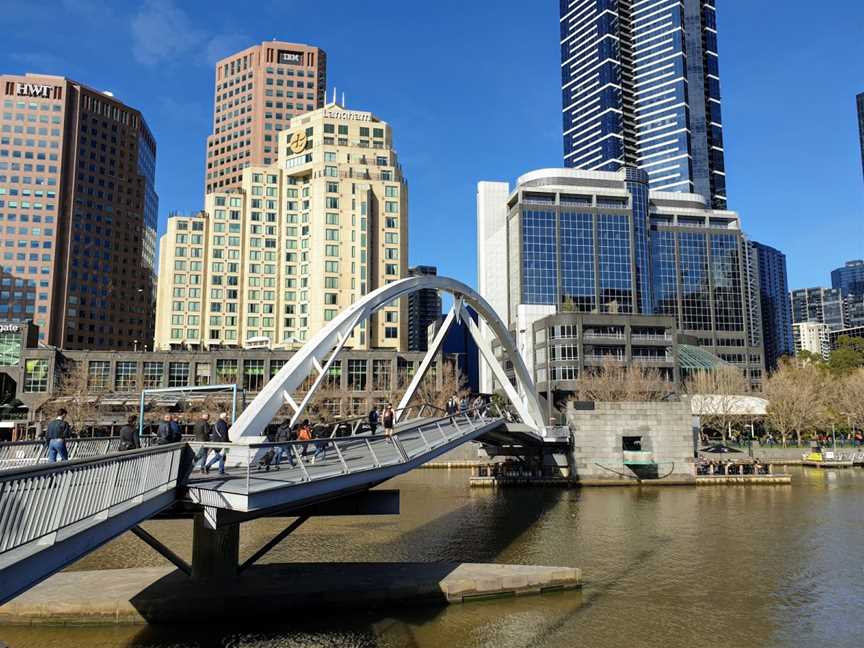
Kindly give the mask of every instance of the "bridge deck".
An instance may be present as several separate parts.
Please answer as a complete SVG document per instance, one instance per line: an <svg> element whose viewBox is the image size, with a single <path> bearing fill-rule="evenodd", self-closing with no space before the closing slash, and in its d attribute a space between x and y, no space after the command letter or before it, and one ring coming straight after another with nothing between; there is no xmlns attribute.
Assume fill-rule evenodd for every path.
<svg viewBox="0 0 864 648"><path fill-rule="evenodd" d="M285 457L277 469L272 463L269 471L259 468L255 460L248 466L228 468L225 475L193 473L188 480L189 498L194 502L207 506L244 511L302 503L326 494L366 488L409 470L438 456L461 444L497 429L503 425L502 419L471 420L458 416L452 424L446 419L415 422L399 429L395 438L361 436L331 440L289 444L295 446L295 467ZM326 444L326 451L312 463L312 458L317 446ZM260 458L266 450L267 446L258 448L256 456ZM303 445L307 453L303 457Z"/></svg>

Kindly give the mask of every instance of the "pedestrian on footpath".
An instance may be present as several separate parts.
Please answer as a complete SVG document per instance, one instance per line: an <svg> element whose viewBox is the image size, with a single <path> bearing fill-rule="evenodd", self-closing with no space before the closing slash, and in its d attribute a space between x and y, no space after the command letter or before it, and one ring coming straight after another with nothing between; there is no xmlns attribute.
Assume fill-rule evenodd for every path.
<svg viewBox="0 0 864 648"><path fill-rule="evenodd" d="M308 419L305 419L298 430L297 439L299 441L304 442L301 451L301 456L306 458L308 451L308 441L312 441L312 431Z"/></svg>
<svg viewBox="0 0 864 648"><path fill-rule="evenodd" d="M458 408L458 401L455 393L448 401L446 407L447 414L450 418L451 424L453 421L453 417L456 413Z"/></svg>
<svg viewBox="0 0 864 648"><path fill-rule="evenodd" d="M374 436L376 432L379 423L380 417L377 407L373 407L368 416L368 421L370 430L370 434Z"/></svg>
<svg viewBox="0 0 864 648"><path fill-rule="evenodd" d="M292 432L291 419L287 417L278 428L276 433L275 442L282 444L286 444L295 439L296 435L292 439ZM275 448L275 465L278 467L283 457L287 456L290 463L291 467L295 467L295 462L293 454L293 448L289 445L280 445Z"/></svg>
<svg viewBox="0 0 864 648"><path fill-rule="evenodd" d="M164 414L162 422L158 425L156 444L159 445L164 445L172 443L173 434L171 428L171 416L168 414Z"/></svg>
<svg viewBox="0 0 864 648"><path fill-rule="evenodd" d="M176 414L172 414L170 424L172 443L179 443L182 439L182 435L181 428L179 420L179 416Z"/></svg>
<svg viewBox="0 0 864 648"><path fill-rule="evenodd" d="M384 433L388 438L392 436L394 432L395 418L395 413L392 407L392 404L388 403L383 414L383 421Z"/></svg>
<svg viewBox="0 0 864 648"><path fill-rule="evenodd" d="M209 441L211 432L209 421L209 413L203 412L198 421L196 421L193 427L194 441L202 443L193 460L193 468L200 460L200 468L201 472L205 472L206 465L206 461L209 450L204 444Z"/></svg>
<svg viewBox="0 0 864 648"><path fill-rule="evenodd" d="M140 440L136 424L138 416L130 415L127 420L127 424L122 427L119 432L120 442L119 447L120 451L126 451L141 448Z"/></svg>
<svg viewBox="0 0 864 648"><path fill-rule="evenodd" d="M327 431L327 427L318 425L313 431L313 435L316 439L315 444L315 451L312 458L312 463L314 464L319 456L322 460L326 460L326 454L329 443L329 437Z"/></svg>
<svg viewBox="0 0 864 648"><path fill-rule="evenodd" d="M48 462L56 462L59 455L61 461L68 461L68 454L65 439L71 435L71 429L69 425L65 420L67 412L64 408L59 409L57 417L48 424L46 435L46 439L48 442Z"/></svg>
<svg viewBox="0 0 864 648"><path fill-rule="evenodd" d="M211 442L218 443L227 443L229 438L229 426L227 422L227 412L221 412L211 434ZM223 449L223 447L213 447L216 454L205 466L205 473L209 473L210 467L214 464L218 462L218 471L220 475L225 475L225 461L227 453L227 449Z"/></svg>

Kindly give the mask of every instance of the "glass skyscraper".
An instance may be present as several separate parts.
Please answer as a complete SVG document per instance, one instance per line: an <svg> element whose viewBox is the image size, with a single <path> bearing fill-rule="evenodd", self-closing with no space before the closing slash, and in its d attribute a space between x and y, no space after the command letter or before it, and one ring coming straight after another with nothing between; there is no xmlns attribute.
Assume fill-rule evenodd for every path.
<svg viewBox="0 0 864 648"><path fill-rule="evenodd" d="M709 209L697 195L648 192L648 175L644 170L625 168L615 172L580 171L571 169L545 169L521 176L514 190L505 192L497 183L481 183L478 195L479 232L486 237L480 245L479 261L482 271L510 277L505 286L491 280L483 282L482 292L509 324L519 330L526 326L521 313L540 315L571 312L629 316L664 316L674 319L679 334L745 371L755 386L761 381L764 367L758 297L753 305L747 244L735 212Z"/></svg>
<svg viewBox="0 0 864 648"><path fill-rule="evenodd" d="M791 309L788 291L786 255L773 247L756 242L751 242L750 246L758 261L759 286L766 365L770 370L776 368L778 360L785 355L794 356L794 346Z"/></svg>
<svg viewBox="0 0 864 648"><path fill-rule="evenodd" d="M832 330L838 330L845 327L844 306L843 296L840 289L816 287L814 288L793 290L790 295L793 324L811 322L826 324Z"/></svg>
<svg viewBox="0 0 864 648"><path fill-rule="evenodd" d="M587 170L615 171L624 166L636 166L648 173L650 190L701 194L714 209L726 208L726 193L716 25L714 0L560 0L562 91L565 166Z"/></svg>
<svg viewBox="0 0 864 648"><path fill-rule="evenodd" d="M845 265L832 271L831 274L832 288L840 290L845 298L852 295L859 296L864 296L864 260L853 260L845 263Z"/></svg>
<svg viewBox="0 0 864 648"><path fill-rule="evenodd" d="M859 93L856 98L859 133L859 137L862 161L862 173L864 173L864 93Z"/></svg>

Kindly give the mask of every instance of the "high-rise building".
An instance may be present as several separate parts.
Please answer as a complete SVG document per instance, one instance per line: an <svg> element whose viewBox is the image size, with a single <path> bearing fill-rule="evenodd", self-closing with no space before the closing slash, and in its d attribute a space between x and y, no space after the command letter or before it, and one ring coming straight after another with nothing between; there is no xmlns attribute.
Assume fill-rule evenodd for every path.
<svg viewBox="0 0 864 648"><path fill-rule="evenodd" d="M859 93L856 98L859 134L859 138L862 160L862 173L864 173L864 93Z"/></svg>
<svg viewBox="0 0 864 648"><path fill-rule="evenodd" d="M426 351L428 347L428 330L430 325L440 319L442 315L442 302L437 290L431 289L423 289L411 294L407 299L408 317L408 351ZM408 276L437 275L437 268L433 266L415 266L408 269Z"/></svg>
<svg viewBox="0 0 864 648"><path fill-rule="evenodd" d="M152 297L158 203L155 187L156 143L141 113L110 95L58 75L1 75L2 107L0 114L0 226L3 232L0 262L0 319L31 319L39 326L39 342L69 349L131 349L149 344L153 333Z"/></svg>
<svg viewBox="0 0 864 648"><path fill-rule="evenodd" d="M651 190L701 194L713 208L726 209L726 191L715 7L714 0L560 0L560 23L565 166L586 170L615 171L624 166L636 166L647 172Z"/></svg>
<svg viewBox="0 0 864 648"><path fill-rule="evenodd" d="M816 287L805 289L795 289L790 294L790 298L793 324L808 322L813 322L826 324L830 330L837 330L846 327L844 312L844 300L841 289Z"/></svg>
<svg viewBox="0 0 864 648"><path fill-rule="evenodd" d="M793 325L793 334L795 353L797 354L804 351L820 356L826 361L829 359L831 351L830 336L830 330L827 325L819 322L800 322Z"/></svg>
<svg viewBox="0 0 864 648"><path fill-rule="evenodd" d="M792 319L787 277L786 255L771 246L756 242L749 242L758 263L759 291L766 366L769 370L776 368L778 360L785 355L794 355L794 345L792 331Z"/></svg>
<svg viewBox="0 0 864 648"><path fill-rule="evenodd" d="M846 262L844 266L833 270L831 273L832 288L841 290L844 297L851 295L857 295L864 296L864 260L852 260Z"/></svg>
<svg viewBox="0 0 864 648"><path fill-rule="evenodd" d="M240 190L210 192L205 199L205 210L197 215L169 218L167 233L160 240L160 278L157 307L156 347L160 349L194 347L232 347L252 344L288 348L302 344L358 298L389 282L404 277L407 271L408 189L392 141L391 127L369 112L350 110L331 102L327 107L291 119L278 137L278 160L273 165L245 167ZM355 349L388 348L403 350L407 337L407 308L395 303L359 325L345 346Z"/></svg>
<svg viewBox="0 0 864 648"><path fill-rule="evenodd" d="M266 166L275 162L278 156L277 143L279 134L294 116L324 107L326 87L326 53L317 47L272 40L249 48L220 60L216 63L213 132L207 139L206 193L241 188L243 169L252 166Z"/></svg>
<svg viewBox="0 0 864 648"><path fill-rule="evenodd" d="M478 236L487 238L478 242L479 287L482 294L517 334L530 333L533 320L557 313L593 313L619 317L655 316L676 321L678 334L688 336L697 344L745 371L755 385L761 381L764 364L760 331L751 331L751 322L761 320L750 316L751 301L747 265L747 247L736 212L709 209L700 195L669 192L649 192L646 172L626 167L616 172L545 169L522 175L511 192L507 183L482 182L478 186ZM592 354L603 355L602 334ZM638 326L646 331L653 325L642 317ZM654 328L661 330L667 323L658 321Z"/></svg>

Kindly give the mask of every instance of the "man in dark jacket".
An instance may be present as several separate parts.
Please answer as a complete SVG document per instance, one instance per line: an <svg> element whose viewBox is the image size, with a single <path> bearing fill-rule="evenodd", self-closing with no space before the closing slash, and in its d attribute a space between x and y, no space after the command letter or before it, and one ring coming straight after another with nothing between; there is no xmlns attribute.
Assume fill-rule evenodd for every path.
<svg viewBox="0 0 864 648"><path fill-rule="evenodd" d="M178 415L175 414L171 416L170 426L172 442L173 443L181 442L182 438L181 428Z"/></svg>
<svg viewBox="0 0 864 648"><path fill-rule="evenodd" d="M173 440L173 433L171 429L171 416L168 414L164 414L162 422L158 425L156 444L159 445L171 444Z"/></svg>
<svg viewBox="0 0 864 648"><path fill-rule="evenodd" d="M57 417L48 424L46 435L46 439L48 443L48 462L56 462L58 454L61 461L67 461L68 455L65 440L71 433L70 425L65 421L67 410L61 408L58 412Z"/></svg>
<svg viewBox="0 0 864 648"><path fill-rule="evenodd" d="M204 412L196 422L193 427L194 440L201 443L205 443L209 441L210 435L209 413ZM197 451L193 461L193 466L200 461L202 466L200 468L203 473L206 468L206 459L209 451L207 447L203 445Z"/></svg>
<svg viewBox="0 0 864 648"><path fill-rule="evenodd" d="M120 442L119 449L122 451L126 451L140 448L140 440L137 428L136 429L137 416L132 415L127 418L127 424L122 427L119 432Z"/></svg>
<svg viewBox="0 0 864 648"><path fill-rule="evenodd" d="M368 416L368 421L370 429L370 434L375 435L379 421L379 415L377 407L373 407Z"/></svg>
<svg viewBox="0 0 864 648"><path fill-rule="evenodd" d="M227 443L229 439L229 426L227 422L227 412L221 412L219 417L211 434L211 441L215 443ZM219 474L225 474L225 460L227 452L223 452L221 447L215 447L213 450L217 453L205 466L205 473L209 473L209 469L213 464L218 462L219 466Z"/></svg>
<svg viewBox="0 0 864 648"><path fill-rule="evenodd" d="M276 431L274 442L286 444L292 440L292 431L290 418L286 418ZM295 467L295 462L291 445L284 445L275 448L275 465L279 465L282 458L287 456L291 466Z"/></svg>

